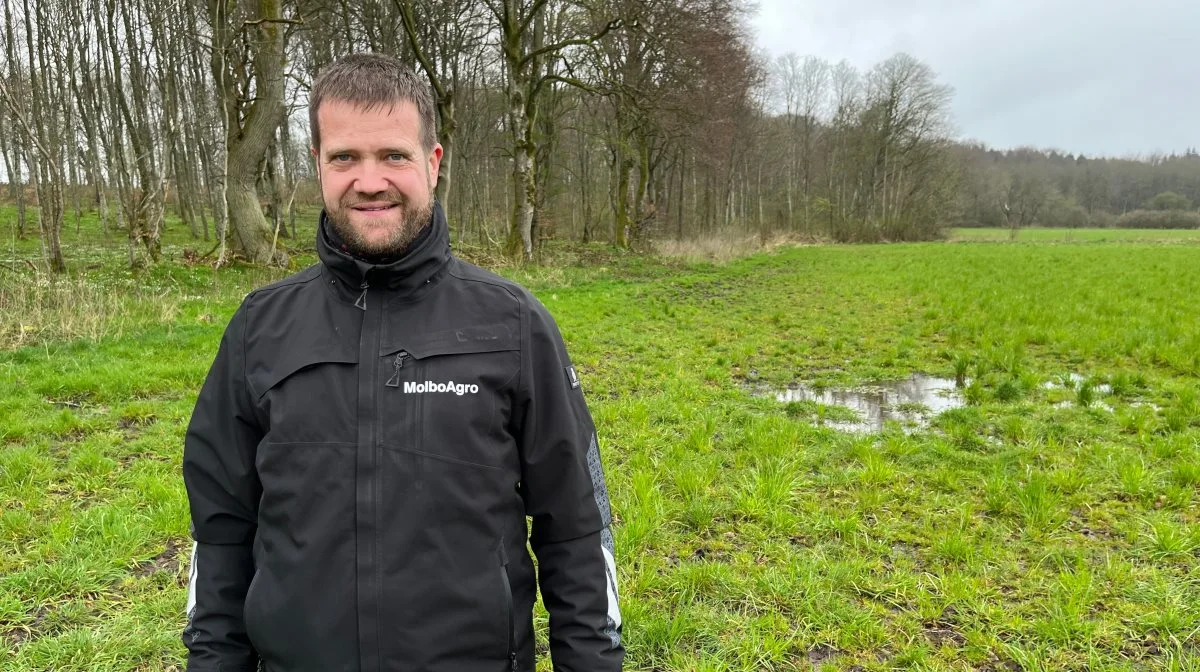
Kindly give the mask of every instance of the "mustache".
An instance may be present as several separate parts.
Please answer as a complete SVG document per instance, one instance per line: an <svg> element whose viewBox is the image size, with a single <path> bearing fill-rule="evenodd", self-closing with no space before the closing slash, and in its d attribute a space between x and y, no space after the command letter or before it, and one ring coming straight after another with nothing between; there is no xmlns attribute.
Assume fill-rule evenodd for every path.
<svg viewBox="0 0 1200 672"><path fill-rule="evenodd" d="M361 203L377 203L384 202L396 205L404 205L407 201L401 193L397 190L391 190L372 195L374 197L361 197L357 195L349 194L343 196L339 201L339 206L343 208L352 207Z"/></svg>

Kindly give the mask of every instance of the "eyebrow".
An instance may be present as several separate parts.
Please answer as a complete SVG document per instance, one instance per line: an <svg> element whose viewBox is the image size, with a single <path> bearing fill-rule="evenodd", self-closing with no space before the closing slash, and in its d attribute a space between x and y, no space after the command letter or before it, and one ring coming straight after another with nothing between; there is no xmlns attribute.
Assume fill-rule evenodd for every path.
<svg viewBox="0 0 1200 672"><path fill-rule="evenodd" d="M416 152L411 149L397 148L380 148L373 152L366 152L366 154L386 155L391 154L401 154L405 156L415 156ZM342 154L348 154L354 156L360 156L362 152L355 149L341 148L335 147L321 151L325 158L330 158Z"/></svg>
<svg viewBox="0 0 1200 672"><path fill-rule="evenodd" d="M414 150L397 147L385 147L377 150L373 153L380 154L386 154L397 153L407 155L412 155ZM341 154L352 154L356 155L360 153L359 151L354 149L333 147L322 151L327 156L333 156Z"/></svg>

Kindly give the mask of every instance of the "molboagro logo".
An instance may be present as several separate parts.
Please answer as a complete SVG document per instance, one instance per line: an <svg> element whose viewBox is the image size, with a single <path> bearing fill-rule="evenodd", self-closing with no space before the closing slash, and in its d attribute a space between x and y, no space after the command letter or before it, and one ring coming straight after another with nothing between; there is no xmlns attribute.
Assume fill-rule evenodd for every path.
<svg viewBox="0 0 1200 672"><path fill-rule="evenodd" d="M462 397L465 394L477 394L480 388L475 384L469 384L455 383L453 380L442 383L427 380L421 383L415 382L404 382L403 387L404 393L452 393Z"/></svg>

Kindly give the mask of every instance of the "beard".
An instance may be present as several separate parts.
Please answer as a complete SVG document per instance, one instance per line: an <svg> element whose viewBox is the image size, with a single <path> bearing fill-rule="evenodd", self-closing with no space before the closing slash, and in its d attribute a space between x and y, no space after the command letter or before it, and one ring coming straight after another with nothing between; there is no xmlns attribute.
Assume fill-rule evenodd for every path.
<svg viewBox="0 0 1200 672"><path fill-rule="evenodd" d="M434 205L434 193L431 187L424 204L414 208L412 201L404 198L398 190L392 189L375 198L369 199L358 198L352 195L343 196L335 207L326 206L326 215L334 231L353 255L363 257L396 257L401 256L430 222ZM387 225L388 234L383 240L371 240L350 221L350 211L355 204L363 202L381 202L397 204Z"/></svg>

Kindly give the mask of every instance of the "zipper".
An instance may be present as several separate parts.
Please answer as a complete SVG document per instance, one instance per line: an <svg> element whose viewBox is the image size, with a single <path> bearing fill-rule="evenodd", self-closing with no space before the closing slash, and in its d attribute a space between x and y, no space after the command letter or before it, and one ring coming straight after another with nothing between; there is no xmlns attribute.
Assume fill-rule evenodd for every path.
<svg viewBox="0 0 1200 672"><path fill-rule="evenodd" d="M382 509L382 470L378 467L381 463L381 434L373 428L371 444L375 469L373 484L374 533L376 537L373 541L375 580L374 587L376 593L376 621L374 634L375 652L374 668L379 671L383 659L382 652L382 638L379 633L379 624L382 620L380 611L383 594L383 562L381 556L382 547L377 536L381 527ZM377 382L379 366L371 366L374 380L371 381L372 395L372 413L375 418L381 418L380 408L381 404L380 395L374 393L374 386ZM382 336L383 310L384 302L381 301L378 319L375 324L377 328L374 337L375 343L372 351L377 352ZM365 273L361 284L363 307L365 313L368 287L367 277ZM375 296L381 295L378 287Z"/></svg>
<svg viewBox="0 0 1200 672"><path fill-rule="evenodd" d="M516 634L516 626L511 586L507 571L508 560L504 545L504 541L502 536L498 551L501 563L500 571L508 617L508 654L511 666L511 672L519 672L518 656L515 650Z"/></svg>
<svg viewBox="0 0 1200 672"><path fill-rule="evenodd" d="M395 388L400 386L400 371L404 366L405 360L410 358L411 356L407 351L401 350L396 356L393 362L393 371L392 375L385 384L385 386Z"/></svg>
<svg viewBox="0 0 1200 672"><path fill-rule="evenodd" d="M358 450L355 459L355 569L358 579L355 589L357 600L359 670L366 672L376 672L380 669L381 653L380 602L383 582L379 538L382 515L380 498L382 490L380 469L381 459L377 428L380 398L377 386L385 370L379 358L383 313L382 293L378 287L370 300L368 277L364 274L360 287L363 291L354 305L363 312L359 346L358 408L356 413L357 443ZM368 300L380 308L367 311Z"/></svg>
<svg viewBox="0 0 1200 672"><path fill-rule="evenodd" d="M366 301L369 285L365 277L360 285L362 292L356 301L354 305L361 310L366 311Z"/></svg>

